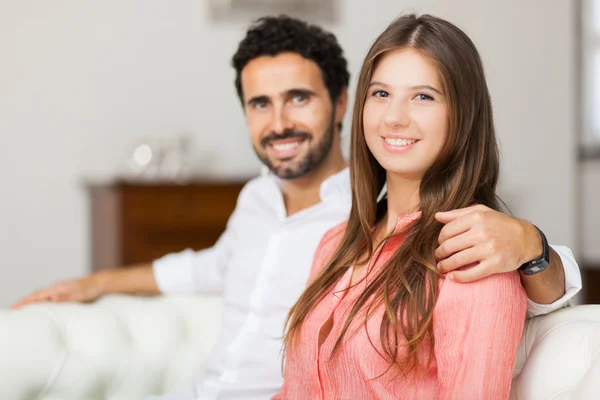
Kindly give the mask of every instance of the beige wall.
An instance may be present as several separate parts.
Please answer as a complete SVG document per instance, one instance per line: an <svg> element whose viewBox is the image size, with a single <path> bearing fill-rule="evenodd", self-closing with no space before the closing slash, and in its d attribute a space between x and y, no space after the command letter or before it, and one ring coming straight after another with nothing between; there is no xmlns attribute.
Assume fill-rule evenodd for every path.
<svg viewBox="0 0 600 400"><path fill-rule="evenodd" d="M581 181L582 189L581 208L582 212L581 225L581 245L580 250L581 260L591 267L600 267L600 160L582 162L581 169Z"/></svg>
<svg viewBox="0 0 600 400"><path fill-rule="evenodd" d="M143 135L158 135L184 131L194 134L197 169L220 176L246 175L259 169L246 134L243 117L232 86L233 74L228 62L244 30L244 23L212 25L206 20L203 0L160 1L156 0L59 0L50 2L39 0L4 1L0 2L0 133L2 140L0 167L2 198L0 210L0 248L2 252L0 307L35 287L60 279L84 274L88 268L88 235L87 202L81 180L87 176L106 177L112 175L132 141ZM443 16L458 24L474 39L484 58L494 102L498 132L502 146L504 173L502 192L517 214L539 223L554 243L575 244L574 156L573 67L573 6L571 0L512 0L485 2L475 0L435 1L341 1L341 22L328 27L339 35L355 77L368 46L394 15L404 11L423 11Z"/></svg>

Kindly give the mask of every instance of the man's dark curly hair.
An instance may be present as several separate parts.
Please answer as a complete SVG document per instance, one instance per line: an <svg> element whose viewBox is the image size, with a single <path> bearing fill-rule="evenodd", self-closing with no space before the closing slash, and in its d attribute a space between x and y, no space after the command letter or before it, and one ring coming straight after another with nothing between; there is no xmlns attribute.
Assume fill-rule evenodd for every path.
<svg viewBox="0 0 600 400"><path fill-rule="evenodd" d="M245 37L240 43L237 50L232 59L232 64L236 71L235 85L239 97L243 104L243 94L241 84L241 73L244 67L253 59L263 56L274 56L287 52L296 53L316 63L321 69L325 85L333 102L337 100L343 88L348 88L350 75L347 68L347 62L343 55L343 51L334 35L315 25L311 25L305 22L285 15L279 16L269 16L258 19L248 30Z"/></svg>

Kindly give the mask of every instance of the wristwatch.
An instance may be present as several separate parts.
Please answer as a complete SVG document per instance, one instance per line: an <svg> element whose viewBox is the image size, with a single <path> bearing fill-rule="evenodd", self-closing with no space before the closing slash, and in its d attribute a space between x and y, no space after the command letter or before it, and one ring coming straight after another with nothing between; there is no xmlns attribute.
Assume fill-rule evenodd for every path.
<svg viewBox="0 0 600 400"><path fill-rule="evenodd" d="M546 238L544 234L538 227L534 225L534 226L538 231L540 235L542 240L543 251L541 257L525 263L517 269L526 275L534 275L541 272L545 271L548 267L550 262L550 255L549 246Z"/></svg>

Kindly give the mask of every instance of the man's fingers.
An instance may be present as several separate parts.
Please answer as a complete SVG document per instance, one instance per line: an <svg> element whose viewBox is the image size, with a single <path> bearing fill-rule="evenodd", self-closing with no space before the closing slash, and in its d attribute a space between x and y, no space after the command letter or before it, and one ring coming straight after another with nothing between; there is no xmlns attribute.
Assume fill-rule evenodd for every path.
<svg viewBox="0 0 600 400"><path fill-rule="evenodd" d="M465 269L451 272L448 277L454 281L462 283L466 283L476 281L484 278L492 274L493 272L490 267L488 262L484 261L473 266Z"/></svg>
<svg viewBox="0 0 600 400"><path fill-rule="evenodd" d="M466 218L459 218L461 219L456 219L448 223L442 228L438 237L438 242L441 246L445 241L462 234L468 231L471 227L470 221Z"/></svg>
<svg viewBox="0 0 600 400"><path fill-rule="evenodd" d="M9 307L12 309L18 309L28 304L28 299L26 298L24 299L22 299L14 303Z"/></svg>
<svg viewBox="0 0 600 400"><path fill-rule="evenodd" d="M485 211L477 209L450 222L443 227L438 238L438 243L442 244L446 240L457 235L476 228L481 227L482 223L486 221L486 218L490 215L490 211ZM486 239L483 236L478 239L481 241ZM482 231L480 228L479 230L480 234ZM476 206L479 207L486 207L484 206Z"/></svg>
<svg viewBox="0 0 600 400"><path fill-rule="evenodd" d="M445 259L441 261L437 264L438 269L443 273L450 272L460 268L466 268L482 260L480 249L473 247L460 251Z"/></svg>
<svg viewBox="0 0 600 400"><path fill-rule="evenodd" d="M467 207L448 211L444 212L440 212L436 213L435 218L440 222L446 224L460 217L476 211L485 211L490 209L486 206L480 205L475 205Z"/></svg>
<svg viewBox="0 0 600 400"><path fill-rule="evenodd" d="M20 300L12 305L11 308L15 309L20 308L26 305L47 301L52 301L52 297L61 291L55 286L39 290Z"/></svg>
<svg viewBox="0 0 600 400"><path fill-rule="evenodd" d="M32 294L18 301L12 305L11 306L12 309L17 309L27 305L47 300L49 300L49 293L46 291L41 291Z"/></svg>
<svg viewBox="0 0 600 400"><path fill-rule="evenodd" d="M460 251L468 249L477 245L478 244L477 239L475 235L473 235L471 231L467 230L467 231L455 235L444 240L436 249L434 253L436 260L441 261L447 258Z"/></svg>

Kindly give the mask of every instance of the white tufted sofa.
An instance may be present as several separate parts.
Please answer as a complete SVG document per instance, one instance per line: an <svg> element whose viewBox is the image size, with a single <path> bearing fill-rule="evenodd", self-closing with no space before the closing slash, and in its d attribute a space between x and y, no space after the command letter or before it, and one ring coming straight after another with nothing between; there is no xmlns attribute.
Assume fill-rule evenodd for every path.
<svg viewBox="0 0 600 400"><path fill-rule="evenodd" d="M33 305L17 311L0 310L0 400L131 400L142 399L147 395L167 392L203 374L203 362L217 338L222 301L216 296L172 296L150 297L120 296L105 296L94 304L54 304L48 303Z"/></svg>
<svg viewBox="0 0 600 400"><path fill-rule="evenodd" d="M108 296L93 304L38 304L18 311L0 310L0 400L142 400L146 395L163 393L179 386L202 374L204 360L217 337L222 300L216 296L165 296L153 298L126 296ZM580 306L561 310L550 315L528 321L519 351L511 398L522 400L600 399L600 306Z"/></svg>

